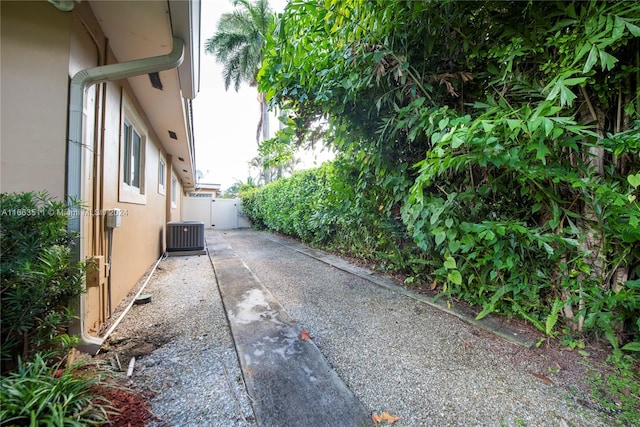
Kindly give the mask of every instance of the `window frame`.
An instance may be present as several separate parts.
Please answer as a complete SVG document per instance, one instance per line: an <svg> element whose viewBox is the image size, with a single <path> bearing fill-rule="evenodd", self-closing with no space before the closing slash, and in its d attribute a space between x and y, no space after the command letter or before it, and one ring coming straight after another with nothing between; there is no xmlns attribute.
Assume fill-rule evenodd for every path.
<svg viewBox="0 0 640 427"><path fill-rule="evenodd" d="M173 208L177 208L177 201L178 185L178 181L175 175L173 174L172 173L171 186L171 196L170 194L171 200L171 207Z"/></svg>
<svg viewBox="0 0 640 427"><path fill-rule="evenodd" d="M166 162L161 156L158 163L158 193L163 194L161 195L166 195L166 179L167 175Z"/></svg>
<svg viewBox="0 0 640 427"><path fill-rule="evenodd" d="M119 136L119 145L120 149L118 182L119 180L119 201L125 203L146 204L146 159L147 137L146 130L128 98L123 90L123 99L121 111L121 122ZM134 172L137 166L137 176Z"/></svg>

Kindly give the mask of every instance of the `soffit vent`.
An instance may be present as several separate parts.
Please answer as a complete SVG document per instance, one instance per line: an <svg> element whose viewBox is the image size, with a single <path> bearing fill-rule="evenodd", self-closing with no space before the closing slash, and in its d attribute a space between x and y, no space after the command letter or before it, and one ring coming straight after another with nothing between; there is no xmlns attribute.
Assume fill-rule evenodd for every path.
<svg viewBox="0 0 640 427"><path fill-rule="evenodd" d="M148 73L152 87L153 87L162 91L163 87L159 74L159 72Z"/></svg>

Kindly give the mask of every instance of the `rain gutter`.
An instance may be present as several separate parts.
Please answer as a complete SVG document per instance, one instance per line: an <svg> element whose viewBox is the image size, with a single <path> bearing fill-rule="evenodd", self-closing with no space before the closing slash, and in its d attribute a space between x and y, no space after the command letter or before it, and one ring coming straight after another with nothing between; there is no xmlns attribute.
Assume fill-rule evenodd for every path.
<svg viewBox="0 0 640 427"><path fill-rule="evenodd" d="M86 147L83 143L83 110L85 90L92 85L100 82L121 80L131 77L172 69L181 65L184 59L184 43L181 39L174 37L172 50L169 54L83 69L73 76L70 86L68 123L67 168L67 198L69 202L82 200L82 173L83 151ZM86 301L84 293L79 299L76 313L79 317L70 324L70 334L77 335L81 338L80 349L89 353L96 354L102 344L103 340L86 334L85 321ZM81 210L73 207L69 213L68 229L80 237L81 228ZM76 261L82 260L83 250L80 243L80 238L76 238L73 256Z"/></svg>

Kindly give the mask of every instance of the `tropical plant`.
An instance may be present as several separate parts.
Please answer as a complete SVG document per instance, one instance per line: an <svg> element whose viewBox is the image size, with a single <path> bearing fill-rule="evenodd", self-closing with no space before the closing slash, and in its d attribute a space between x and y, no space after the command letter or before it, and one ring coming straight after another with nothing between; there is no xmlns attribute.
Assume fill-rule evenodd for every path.
<svg viewBox="0 0 640 427"><path fill-rule="evenodd" d="M22 425L35 427L40 426L70 426L105 425L110 414L114 413L108 401L96 394L94 386L101 383L101 376L81 370L81 365L69 366L59 362L51 366L46 362L51 358L41 354L36 354L31 362L25 362L20 358L17 370L8 374L0 383L0 426L13 426Z"/></svg>
<svg viewBox="0 0 640 427"><path fill-rule="evenodd" d="M403 229L396 236L408 235L421 253L399 262L411 270L416 281L429 281L450 298L461 298L483 307L480 317L494 312L524 317L552 337L563 329L578 333L604 334L614 350L635 348L640 336L640 232L639 185L640 151L640 3L592 1L508 3L491 1L414 1L321 0L290 3L267 42L266 57L257 80L272 105L289 112L293 134L303 140L313 124L325 119L331 144L354 161L357 177L350 182L355 190L350 202L367 200L358 206L378 206L379 214L370 216L372 225L402 214Z"/></svg>
<svg viewBox="0 0 640 427"><path fill-rule="evenodd" d="M0 267L1 289L1 351L4 371L14 366L19 356L27 362L37 351L59 349L64 342L72 343L66 335L66 324L72 315L68 304L83 292L84 264L73 262L71 252L74 235L67 230L69 205L54 200L46 193L26 193L0 194L0 253L3 259Z"/></svg>
<svg viewBox="0 0 640 427"><path fill-rule="evenodd" d="M262 64L266 38L273 25L275 17L269 6L268 0L257 0L253 3L246 0L233 0L233 4L240 7L232 12L223 14L218 23L215 34L205 41L205 52L214 55L219 63L223 64L223 76L226 91L233 82L236 91L238 91L241 84L246 83L253 87L257 85L256 77ZM261 113L256 133L256 139L259 145L261 133L263 141L268 139L270 134L268 109L263 92L258 92L258 98L260 105Z"/></svg>

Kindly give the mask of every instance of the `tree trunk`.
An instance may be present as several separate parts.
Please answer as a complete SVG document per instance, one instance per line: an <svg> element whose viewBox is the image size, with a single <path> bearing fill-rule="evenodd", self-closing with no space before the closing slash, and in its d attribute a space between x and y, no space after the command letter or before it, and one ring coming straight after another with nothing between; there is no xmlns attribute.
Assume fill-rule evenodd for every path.
<svg viewBox="0 0 640 427"><path fill-rule="evenodd" d="M582 251L590 254L588 261L591 272L591 276L599 277L601 286L607 286L604 282L606 264L603 251L603 239L597 225L599 221L595 208L589 200L585 200L582 210L582 219L578 223L584 237L580 244ZM579 122L586 124L592 123L598 135L599 142L604 136L604 129L605 111L596 110L589 97L585 88L581 87L581 91L587 110L583 110ZM588 168L587 175L595 178L604 174L604 161L605 155L604 148L600 146L588 147L585 155L585 164ZM562 295L565 302L563 313L565 317L571 322L571 326L574 331L582 331L584 322L584 314L575 315L574 311L571 305L569 292L565 290ZM579 289L580 296L578 303L579 313L583 313L585 302L582 296L582 289ZM581 276L580 280L587 279Z"/></svg>
<svg viewBox="0 0 640 427"><path fill-rule="evenodd" d="M259 92L257 98L260 104L260 117L256 131L256 139L258 146L262 140L263 141L269 139L270 135L270 128L268 107L263 93Z"/></svg>

